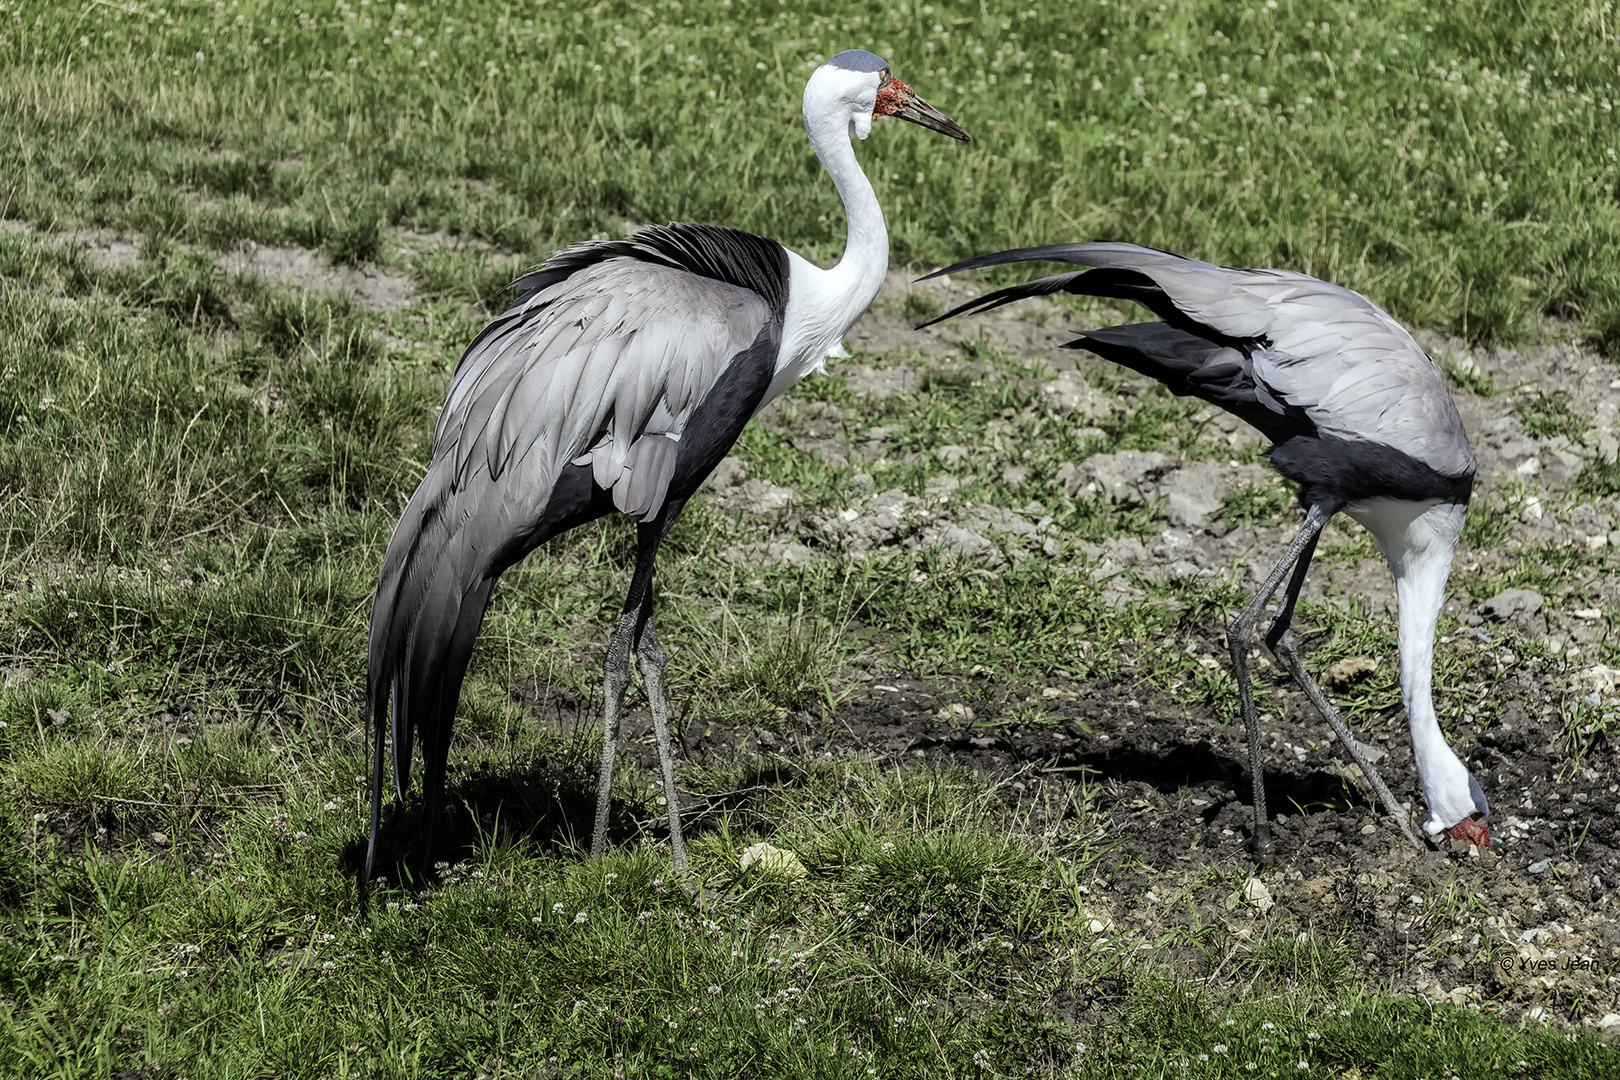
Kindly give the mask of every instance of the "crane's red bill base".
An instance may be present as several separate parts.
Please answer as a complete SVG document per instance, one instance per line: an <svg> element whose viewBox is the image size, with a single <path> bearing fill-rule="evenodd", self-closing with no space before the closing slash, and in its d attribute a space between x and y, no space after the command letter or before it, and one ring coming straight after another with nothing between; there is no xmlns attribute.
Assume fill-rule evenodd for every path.
<svg viewBox="0 0 1620 1080"><path fill-rule="evenodd" d="M1454 826L1447 833L1451 839L1468 843L1483 849L1492 846L1487 824L1484 819L1484 815L1477 811Z"/></svg>
<svg viewBox="0 0 1620 1080"><path fill-rule="evenodd" d="M948 116L919 97L914 90L898 78L890 77L879 88L873 116L894 116L965 142L972 140L966 130Z"/></svg>

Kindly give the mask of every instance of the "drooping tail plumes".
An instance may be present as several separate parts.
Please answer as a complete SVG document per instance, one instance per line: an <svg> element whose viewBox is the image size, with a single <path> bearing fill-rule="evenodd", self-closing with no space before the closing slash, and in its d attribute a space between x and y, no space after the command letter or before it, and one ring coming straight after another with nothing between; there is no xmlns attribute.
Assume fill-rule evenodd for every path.
<svg viewBox="0 0 1620 1080"><path fill-rule="evenodd" d="M441 804L450 737L461 686L495 578L488 559L473 547L473 530L468 528L443 477L451 471L442 463L429 471L394 531L386 554L371 617L367 706L373 737L370 832L363 876L368 882L374 873L383 788L384 743L392 728L395 796L402 801L409 782L411 749L419 734L424 757L422 857L427 868Z"/></svg>

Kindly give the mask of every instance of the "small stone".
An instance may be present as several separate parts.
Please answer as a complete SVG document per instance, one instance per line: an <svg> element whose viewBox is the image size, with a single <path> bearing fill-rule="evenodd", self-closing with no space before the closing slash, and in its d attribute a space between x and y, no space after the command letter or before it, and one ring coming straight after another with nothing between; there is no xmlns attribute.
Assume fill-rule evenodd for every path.
<svg viewBox="0 0 1620 1080"><path fill-rule="evenodd" d="M1269 911L1275 903L1267 887L1261 879L1251 877L1245 884L1244 893L1245 899L1252 903L1263 913Z"/></svg>
<svg viewBox="0 0 1620 1080"><path fill-rule="evenodd" d="M1520 615L1532 615L1539 611L1544 603L1543 597L1533 590L1521 589L1509 589L1484 602L1481 609L1485 615L1498 620L1504 620Z"/></svg>
<svg viewBox="0 0 1620 1080"><path fill-rule="evenodd" d="M759 842L745 849L741 856L740 865L744 871L756 866L763 872L792 880L804 878L809 873L797 855L790 851L778 848L765 842Z"/></svg>
<svg viewBox="0 0 1620 1080"><path fill-rule="evenodd" d="M169 839L165 833L155 831L150 834L150 840L156 845L160 847L167 847L169 844Z"/></svg>
<svg viewBox="0 0 1620 1080"><path fill-rule="evenodd" d="M728 456L723 458L707 478L704 486L717 490L722 490L738 486L747 478L747 468L744 460L735 456Z"/></svg>
<svg viewBox="0 0 1620 1080"><path fill-rule="evenodd" d="M940 708L935 715L936 719L945 722L957 724L971 723L975 718L975 713L972 708L962 703L951 703Z"/></svg>
<svg viewBox="0 0 1620 1080"><path fill-rule="evenodd" d="M1531 864L1527 868L1527 872L1533 875L1538 875L1546 873L1551 867L1552 863L1551 858L1543 859Z"/></svg>
<svg viewBox="0 0 1620 1080"><path fill-rule="evenodd" d="M1364 656L1343 658L1331 664L1318 679L1319 685L1326 689L1343 689L1364 676L1374 673L1378 665L1376 659Z"/></svg>

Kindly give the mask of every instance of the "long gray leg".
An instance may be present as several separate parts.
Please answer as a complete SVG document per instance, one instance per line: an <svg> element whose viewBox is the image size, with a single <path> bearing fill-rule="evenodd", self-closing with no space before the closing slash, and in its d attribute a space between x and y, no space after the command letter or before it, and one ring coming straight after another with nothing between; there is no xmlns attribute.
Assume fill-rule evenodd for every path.
<svg viewBox="0 0 1620 1080"><path fill-rule="evenodd" d="M1314 506L1309 509L1304 525L1258 592L1228 628L1229 650L1240 695L1240 706L1248 743L1253 792L1254 828L1251 845L1257 856L1268 861L1275 853L1265 801L1261 741L1247 656L1253 644L1255 628L1268 603L1287 573L1313 545L1333 511L1323 506Z"/></svg>
<svg viewBox="0 0 1620 1080"><path fill-rule="evenodd" d="M666 798L674 825L672 833L678 869L685 869L685 853L675 816L679 813L674 797L673 772L662 680L663 654L655 639L651 646L658 653L656 683L647 675L649 664L642 651L653 610L651 586L655 556L663 538L684 505L684 500L668 502L658 517L638 525L636 566L621 618L609 644L604 669L603 751L591 850L592 858L600 858L605 848L613 775L624 696L630 681L630 654L639 654L658 733L666 783Z"/></svg>
<svg viewBox="0 0 1620 1080"><path fill-rule="evenodd" d="M591 858L600 858L604 850L611 799L611 792L623 700L631 678L629 657L636 624L640 617L638 604L637 609L625 610L609 643L604 669L604 700L602 757L599 775L598 795L591 847Z"/></svg>
<svg viewBox="0 0 1620 1080"><path fill-rule="evenodd" d="M1313 536L1309 545L1300 555L1278 614L1270 626L1265 639L1268 647L1299 684L1314 707L1333 730L1407 837L1421 850L1428 850L1411 828L1406 812L1398 803L1375 767L1338 712L1328 700L1304 666L1298 651L1298 643L1291 629L1291 620L1306 573L1313 555L1317 537Z"/></svg>
<svg viewBox="0 0 1620 1080"><path fill-rule="evenodd" d="M664 669L668 656L657 638L653 617L649 613L636 651L653 719L660 756L674 868L677 873L684 874L688 868L682 830L664 682Z"/></svg>

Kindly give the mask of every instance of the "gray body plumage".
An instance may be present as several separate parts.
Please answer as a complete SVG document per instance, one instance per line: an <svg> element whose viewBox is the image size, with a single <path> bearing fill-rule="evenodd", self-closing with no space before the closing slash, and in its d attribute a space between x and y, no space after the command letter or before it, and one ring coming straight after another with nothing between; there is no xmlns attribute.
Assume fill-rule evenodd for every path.
<svg viewBox="0 0 1620 1080"><path fill-rule="evenodd" d="M1228 640L1248 740L1254 793L1256 851L1267 857L1272 851L1262 778L1261 741L1248 664L1255 631L1272 595L1288 577L1286 592L1264 640L1342 741L1391 813L1416 843L1400 805L1302 663L1290 623L1321 530L1336 512L1347 511L1371 531L1392 567L1399 604L1402 687L1418 770L1430 811L1426 831L1489 846L1489 810L1482 789L1445 742L1432 707L1432 639L1476 469L1461 420L1439 369L1404 329L1377 305L1352 291L1291 271L1233 269L1129 244L1089 243L1018 249L966 260L937 273L1043 259L1089 267L987 293L932 321L1058 292L1134 300L1163 320L1089 331L1070 343L1159 380L1174 393L1208 400L1249 422L1273 442L1266 454L1280 473L1297 482L1307 522L1257 593L1229 627Z"/></svg>
<svg viewBox="0 0 1620 1080"><path fill-rule="evenodd" d="M457 368L436 428L431 464L394 531L384 561L371 618L368 695L376 735L372 838L365 874L371 876L381 795L382 741L391 715L395 788L401 799L408 783L413 735L423 739L425 814L435 814L460 685L491 589L499 575L546 539L616 509L655 527L673 519L757 410L774 373L787 299L787 252L773 241L724 228L682 225L644 230L628 241L595 243L565 250L515 284L524 294L472 341Z"/></svg>
<svg viewBox="0 0 1620 1080"><path fill-rule="evenodd" d="M1371 495L1388 495L1390 484L1406 485L1413 497L1466 498L1476 466L1454 403L1437 366L1398 323L1374 303L1350 290L1292 271L1233 269L1124 243L1088 243L1021 249L965 261L938 273L1018 261L1047 260L1079 263L1093 269L1056 275L989 293L940 317L994 308L1021 298L1062 291L1138 301L1164 321L1090 331L1072 343L1162 381L1175 393L1200 397L1235 413L1264 433L1275 445L1272 457L1279 470L1303 485L1302 501L1336 502L1341 506Z"/></svg>

